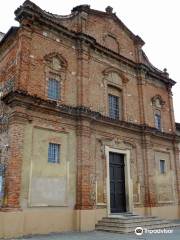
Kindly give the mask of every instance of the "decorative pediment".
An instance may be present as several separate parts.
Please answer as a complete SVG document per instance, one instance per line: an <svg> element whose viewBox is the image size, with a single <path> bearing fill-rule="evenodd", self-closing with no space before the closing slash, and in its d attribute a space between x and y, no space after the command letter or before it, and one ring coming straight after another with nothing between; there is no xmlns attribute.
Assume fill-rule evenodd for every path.
<svg viewBox="0 0 180 240"><path fill-rule="evenodd" d="M118 70L120 69L112 68L111 67L106 69L103 72L103 74L106 78L108 81L113 83L114 82L117 86L117 84L120 85L127 83L129 80L122 71Z"/></svg>
<svg viewBox="0 0 180 240"><path fill-rule="evenodd" d="M51 53L45 56L44 58L46 62L46 63L48 66L49 67L54 70L59 71L63 69L67 68L67 62L64 57L61 57L63 56L58 53L54 52L52 53Z"/></svg>
<svg viewBox="0 0 180 240"><path fill-rule="evenodd" d="M27 27L34 24L40 23L42 27L44 26L48 27L56 32L58 28L58 34L60 32L76 42L82 41L84 43L88 43L88 46L91 46L93 50L95 49L102 52L103 54L107 54L107 50L113 59L118 57L122 64L130 64L130 66L137 67L137 69L142 69L146 68L148 75L152 76L162 82L172 87L176 82L169 78L168 74L165 70L164 72L159 70L151 64L147 57L141 48L144 44L144 42L139 36L134 34L119 18L113 11L112 7L108 6L105 11L101 11L93 9L91 9L89 5L82 5L74 7L69 15L59 15L50 13L42 9L35 4L29 0L26 0L15 12L16 20L20 22L22 26L25 21ZM138 63L135 54L135 47L138 51L140 56ZM8 32L7 36L9 37L17 31L17 28L12 31ZM78 31L83 32L83 34L77 34ZM95 24L98 31L95 30L94 25ZM119 43L119 53L117 50ZM113 52L112 54L111 49Z"/></svg>
<svg viewBox="0 0 180 240"><path fill-rule="evenodd" d="M155 107L160 108L165 104L165 100L164 102L162 98L160 95L156 95L150 100L152 101L152 105Z"/></svg>

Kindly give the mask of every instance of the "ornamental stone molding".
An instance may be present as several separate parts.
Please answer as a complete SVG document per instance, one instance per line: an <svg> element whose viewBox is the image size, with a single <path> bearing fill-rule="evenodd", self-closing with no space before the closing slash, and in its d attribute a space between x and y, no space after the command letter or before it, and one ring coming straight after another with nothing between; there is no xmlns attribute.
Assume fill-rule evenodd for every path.
<svg viewBox="0 0 180 240"><path fill-rule="evenodd" d="M165 101L163 101L162 97L159 95L155 95L151 100L153 106L159 108L163 107L165 105Z"/></svg>

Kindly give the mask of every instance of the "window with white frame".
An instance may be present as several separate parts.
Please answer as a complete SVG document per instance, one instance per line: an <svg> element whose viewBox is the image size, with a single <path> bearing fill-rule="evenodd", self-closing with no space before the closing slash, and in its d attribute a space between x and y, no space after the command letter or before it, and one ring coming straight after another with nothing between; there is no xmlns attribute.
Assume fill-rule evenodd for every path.
<svg viewBox="0 0 180 240"><path fill-rule="evenodd" d="M48 162L51 163L60 163L60 144L50 143L49 142L48 151Z"/></svg>

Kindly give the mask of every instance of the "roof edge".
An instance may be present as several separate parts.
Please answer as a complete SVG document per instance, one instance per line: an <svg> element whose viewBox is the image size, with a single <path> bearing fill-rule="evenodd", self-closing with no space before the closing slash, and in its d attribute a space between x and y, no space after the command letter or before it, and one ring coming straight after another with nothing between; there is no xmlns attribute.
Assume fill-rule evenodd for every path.
<svg viewBox="0 0 180 240"><path fill-rule="evenodd" d="M10 28L7 32L8 33L5 33L1 41L0 42L0 48L2 45L6 40L7 39L12 35L16 34L17 30L18 32L19 27L13 26L11 27Z"/></svg>

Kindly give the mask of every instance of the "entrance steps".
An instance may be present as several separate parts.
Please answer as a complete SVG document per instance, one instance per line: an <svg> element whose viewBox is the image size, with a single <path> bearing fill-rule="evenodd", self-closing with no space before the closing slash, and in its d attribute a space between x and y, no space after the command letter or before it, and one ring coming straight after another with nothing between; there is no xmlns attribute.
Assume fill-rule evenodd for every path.
<svg viewBox="0 0 180 240"><path fill-rule="evenodd" d="M109 217L105 217L96 224L95 229L99 231L104 231L120 233L129 233L134 232L137 227L141 227L144 229L152 230L153 229L171 229L175 227L180 227L180 224L173 222L169 220L160 219L160 218L152 216L142 216L131 213L124 213L119 215L115 214L114 214Z"/></svg>

